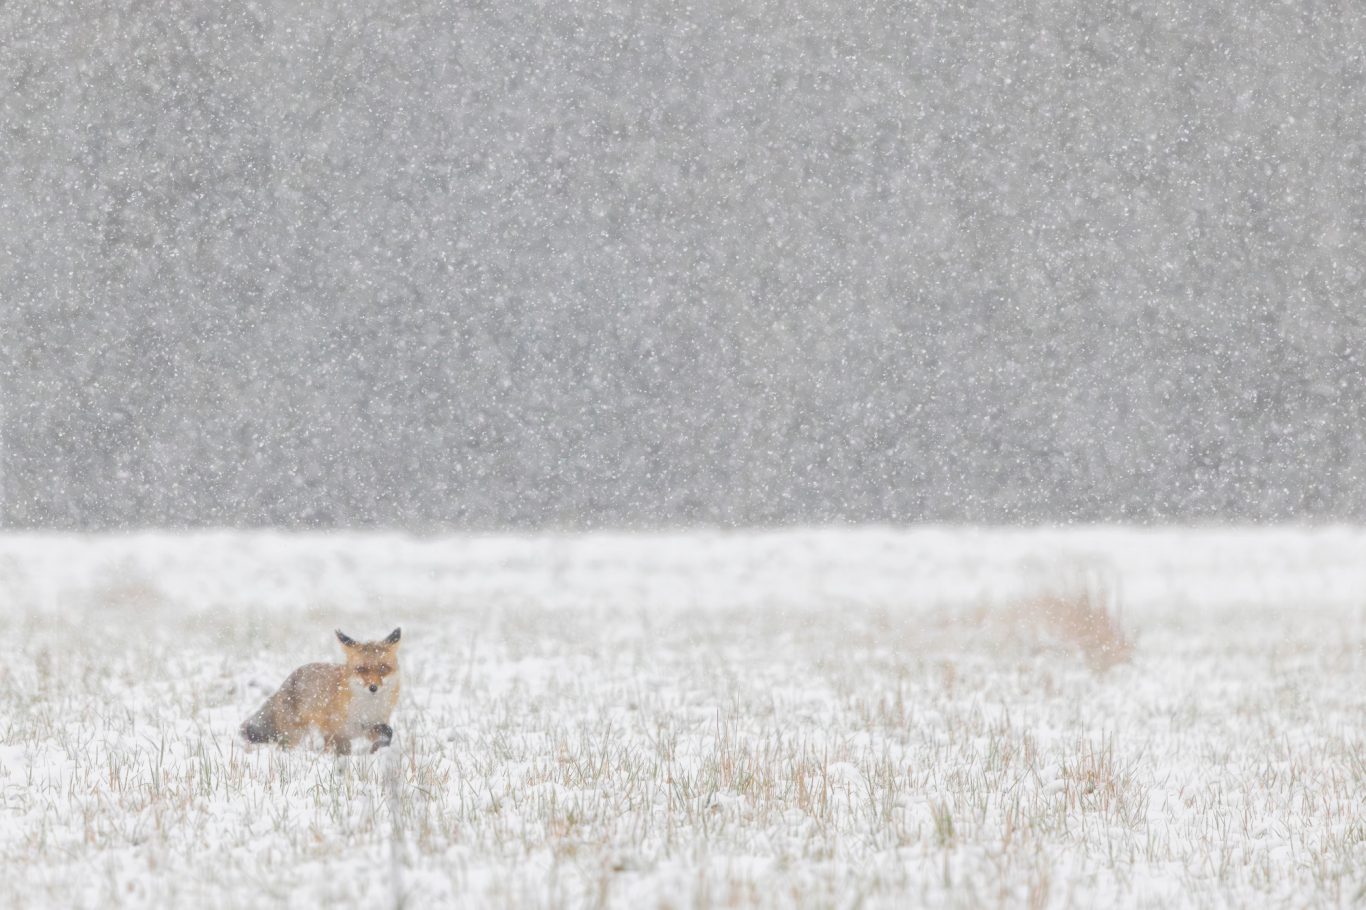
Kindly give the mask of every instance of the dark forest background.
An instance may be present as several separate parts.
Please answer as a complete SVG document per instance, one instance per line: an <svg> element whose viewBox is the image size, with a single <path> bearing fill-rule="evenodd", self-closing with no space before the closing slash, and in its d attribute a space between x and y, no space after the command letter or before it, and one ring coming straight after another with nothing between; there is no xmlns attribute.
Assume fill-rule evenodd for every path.
<svg viewBox="0 0 1366 910"><path fill-rule="evenodd" d="M472 528L791 524L795 522L973 522L1366 520L1366 385L1366 7L1353 2L967 2L564 2L448 0L66 3L0 3L0 524L60 528L228 525Z"/></svg>

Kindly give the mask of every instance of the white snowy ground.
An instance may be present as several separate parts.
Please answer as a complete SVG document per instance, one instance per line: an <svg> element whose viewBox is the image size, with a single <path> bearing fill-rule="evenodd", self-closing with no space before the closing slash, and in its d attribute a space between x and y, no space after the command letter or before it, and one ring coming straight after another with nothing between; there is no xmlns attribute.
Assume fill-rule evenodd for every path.
<svg viewBox="0 0 1366 910"><path fill-rule="evenodd" d="M0 663L0 907L382 907L507 906L1348 907L1366 900L1366 530L1042 532L833 530L751 534L508 537L292 536L273 533L0 536L0 614L15 652ZM404 688L395 748L372 758L243 749L235 727L298 663L340 657L331 629L372 638L402 624ZM1018 605L1048 586L1108 577L1134 646L1130 662L1093 670L1072 643L1022 615Z"/></svg>

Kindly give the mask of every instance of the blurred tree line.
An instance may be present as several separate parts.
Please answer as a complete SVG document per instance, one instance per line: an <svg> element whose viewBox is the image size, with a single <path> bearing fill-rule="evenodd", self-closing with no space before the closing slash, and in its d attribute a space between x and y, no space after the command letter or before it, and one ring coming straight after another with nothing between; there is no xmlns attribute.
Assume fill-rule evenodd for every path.
<svg viewBox="0 0 1366 910"><path fill-rule="evenodd" d="M866 521L1024 522L1366 519L1363 360L1366 269L1366 9L1349 1L1289 3L799 0L757 4L446 0L22 2L0 5L0 518L7 525L86 528L152 525L559 527Z"/></svg>

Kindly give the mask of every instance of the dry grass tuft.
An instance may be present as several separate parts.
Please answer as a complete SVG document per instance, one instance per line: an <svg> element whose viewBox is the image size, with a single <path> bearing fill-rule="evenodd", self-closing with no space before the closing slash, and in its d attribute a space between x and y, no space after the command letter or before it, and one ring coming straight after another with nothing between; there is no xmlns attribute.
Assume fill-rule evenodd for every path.
<svg viewBox="0 0 1366 910"><path fill-rule="evenodd" d="M1120 600L1117 583L1093 568L1060 574L1061 583L1049 584L1044 591L1024 599L1016 610L1017 618L1035 634L1063 642L1078 649L1093 670L1103 671L1131 660L1134 645L1122 627Z"/></svg>
<svg viewBox="0 0 1366 910"><path fill-rule="evenodd" d="M1116 619L1103 604L1084 593L1068 595L1054 595L1041 597L1026 604L1027 611L1053 635L1071 643L1080 649L1090 666L1098 670L1108 669L1131 658L1133 646Z"/></svg>

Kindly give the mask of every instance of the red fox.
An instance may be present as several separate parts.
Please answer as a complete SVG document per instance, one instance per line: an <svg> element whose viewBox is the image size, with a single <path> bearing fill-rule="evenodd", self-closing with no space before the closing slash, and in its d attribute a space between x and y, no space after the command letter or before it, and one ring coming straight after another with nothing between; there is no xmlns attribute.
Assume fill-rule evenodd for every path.
<svg viewBox="0 0 1366 910"><path fill-rule="evenodd" d="M361 643L336 630L336 636L345 649L346 664L310 663L295 670L257 712L241 725L241 734L250 743L274 742L291 749L306 736L310 728L316 728L323 734L324 746L340 755L351 754L351 739L364 735L371 739L371 753L392 743L393 731L387 722L398 700L400 684L397 662L397 653L401 630L397 628L381 641Z"/></svg>

